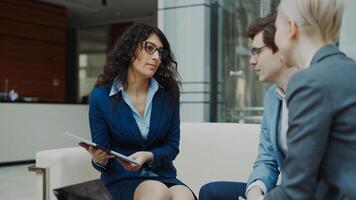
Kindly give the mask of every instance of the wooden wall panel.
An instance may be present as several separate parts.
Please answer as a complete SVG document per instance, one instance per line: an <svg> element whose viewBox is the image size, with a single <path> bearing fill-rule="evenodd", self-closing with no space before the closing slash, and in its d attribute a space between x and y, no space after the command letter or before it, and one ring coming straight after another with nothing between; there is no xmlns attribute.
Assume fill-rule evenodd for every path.
<svg viewBox="0 0 356 200"><path fill-rule="evenodd" d="M4 92L4 86L5 80L8 80L8 90L14 89L22 96L28 96L37 97L43 102L64 102L65 98L65 68L66 60L65 43L66 39L65 18L65 8L50 5L43 3L27 0L16 1L2 0L0 3L0 40L0 92ZM54 80L59 82L59 85L53 84Z"/></svg>
<svg viewBox="0 0 356 200"><path fill-rule="evenodd" d="M47 9L41 9L34 7L26 7L26 5L14 4L18 1L13 1L8 3L1 1L0 4L0 17L6 19L25 22L27 23L34 24L58 28L62 29L65 28L65 18L63 17L65 14L64 9L59 8L55 8L55 10L59 10L62 12L57 13L52 10ZM23 3L28 1L19 1Z"/></svg>
<svg viewBox="0 0 356 200"><path fill-rule="evenodd" d="M43 2L42 2L35 0L1 0L2 2L18 6L18 7L22 7L31 8L39 11L50 12L50 13L64 15L65 13L65 9L61 6L50 4Z"/></svg>
<svg viewBox="0 0 356 200"><path fill-rule="evenodd" d="M23 59L27 59L31 61L36 61L48 63L49 62L52 64L58 62L65 63L65 50L62 45L53 44L51 43L25 39L21 38L12 37L4 36L0 36L0 43L2 48L0 48L0 55L11 55ZM13 59L9 61L14 61Z"/></svg>
<svg viewBox="0 0 356 200"><path fill-rule="evenodd" d="M43 26L35 24L31 24L26 22L11 20L0 18L0 34L32 40L36 40L48 42L59 43L64 44L65 39L65 35L63 33L63 29L58 29L50 27Z"/></svg>
<svg viewBox="0 0 356 200"><path fill-rule="evenodd" d="M115 43L122 35L132 24L133 26L133 22L124 22L126 23L121 23L111 24L111 29L109 41L108 50L110 51L112 47L113 47Z"/></svg>

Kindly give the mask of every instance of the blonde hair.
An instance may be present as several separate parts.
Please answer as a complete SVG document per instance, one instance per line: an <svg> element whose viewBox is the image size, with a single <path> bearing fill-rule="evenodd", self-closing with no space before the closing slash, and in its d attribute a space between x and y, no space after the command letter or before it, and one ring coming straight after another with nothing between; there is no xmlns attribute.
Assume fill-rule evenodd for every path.
<svg viewBox="0 0 356 200"><path fill-rule="evenodd" d="M296 22L296 24L303 28L307 34L316 34L320 35L322 40L326 43L330 44L336 42L338 38L342 20L345 2L345 0L281 0L279 8L284 14L292 20Z"/></svg>

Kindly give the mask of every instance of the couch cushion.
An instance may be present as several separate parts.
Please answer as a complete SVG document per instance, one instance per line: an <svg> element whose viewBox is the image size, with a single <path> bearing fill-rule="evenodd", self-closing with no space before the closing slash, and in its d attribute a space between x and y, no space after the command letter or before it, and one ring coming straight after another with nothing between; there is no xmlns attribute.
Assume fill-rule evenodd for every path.
<svg viewBox="0 0 356 200"><path fill-rule="evenodd" d="M252 170L253 163L257 155L259 138L260 124L217 123L181 123L181 136L180 153L174 162L177 169L178 177L189 186L197 193L202 185L211 181L220 180L239 181L246 182L249 175Z"/></svg>

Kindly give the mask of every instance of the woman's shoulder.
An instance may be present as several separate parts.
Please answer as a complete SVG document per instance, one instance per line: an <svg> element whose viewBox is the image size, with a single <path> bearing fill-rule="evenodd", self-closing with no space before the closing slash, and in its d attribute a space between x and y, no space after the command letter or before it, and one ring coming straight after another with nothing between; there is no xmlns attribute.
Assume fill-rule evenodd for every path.
<svg viewBox="0 0 356 200"><path fill-rule="evenodd" d="M107 85L96 87L94 87L92 91L90 96L93 98L94 97L98 96L109 95L111 87L111 84L107 84Z"/></svg>
<svg viewBox="0 0 356 200"><path fill-rule="evenodd" d="M172 100L177 101L177 100L170 91L162 87L159 87L157 91L156 90L156 95L160 96L165 99L168 99ZM179 99L178 100L179 102Z"/></svg>

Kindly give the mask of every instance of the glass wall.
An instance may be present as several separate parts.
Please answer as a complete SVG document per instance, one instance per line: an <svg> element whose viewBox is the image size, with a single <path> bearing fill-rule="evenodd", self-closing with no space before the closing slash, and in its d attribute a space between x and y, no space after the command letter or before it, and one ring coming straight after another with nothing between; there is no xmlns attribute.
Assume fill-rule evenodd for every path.
<svg viewBox="0 0 356 200"><path fill-rule="evenodd" d="M249 59L250 53L249 49L251 41L248 38L246 33L248 25L253 19L268 14L271 10L275 8L278 2L277 0L217 0L215 3L216 15L217 19L215 24L217 32L216 37L217 41L216 46L217 51L216 72L216 95L217 121L222 122L234 122L259 123L263 110L263 97L265 92L270 85L260 83L257 78L253 69L249 67Z"/></svg>
<svg viewBox="0 0 356 200"><path fill-rule="evenodd" d="M87 103L89 95L99 75L105 61L107 52L108 36L108 28L92 28L90 29L82 29L78 31L79 51L78 49L79 71L79 101L83 103Z"/></svg>

